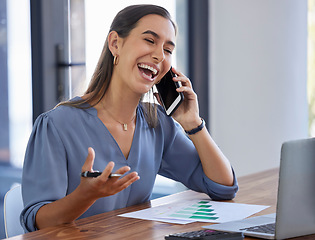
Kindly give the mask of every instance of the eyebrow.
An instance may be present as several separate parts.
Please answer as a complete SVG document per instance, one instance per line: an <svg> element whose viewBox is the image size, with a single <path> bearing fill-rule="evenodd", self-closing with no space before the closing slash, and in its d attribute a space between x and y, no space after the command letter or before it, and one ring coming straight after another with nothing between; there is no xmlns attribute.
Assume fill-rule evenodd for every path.
<svg viewBox="0 0 315 240"><path fill-rule="evenodd" d="M143 34L148 34L152 35L158 39L160 39L160 36L156 33L154 31L148 30L142 33ZM175 43L172 41L167 41L167 43L173 46L174 47L175 47Z"/></svg>

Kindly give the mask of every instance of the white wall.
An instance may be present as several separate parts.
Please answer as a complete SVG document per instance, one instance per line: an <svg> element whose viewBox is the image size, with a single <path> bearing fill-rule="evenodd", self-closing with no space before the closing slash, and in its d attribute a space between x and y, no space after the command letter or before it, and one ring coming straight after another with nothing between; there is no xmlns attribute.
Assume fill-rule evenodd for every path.
<svg viewBox="0 0 315 240"><path fill-rule="evenodd" d="M210 58L211 66L209 70L211 79L210 90L210 124L209 128L214 139L230 160L238 177L272 168L279 165L281 143L287 140L307 137L308 115L306 91L306 80L307 4L307 0L210 0Z"/></svg>

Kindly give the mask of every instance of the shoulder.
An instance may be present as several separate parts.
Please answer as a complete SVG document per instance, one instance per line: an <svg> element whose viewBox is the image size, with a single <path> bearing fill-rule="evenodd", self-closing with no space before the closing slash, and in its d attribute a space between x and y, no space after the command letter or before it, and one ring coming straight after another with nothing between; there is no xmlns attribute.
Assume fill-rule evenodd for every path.
<svg viewBox="0 0 315 240"><path fill-rule="evenodd" d="M82 110L74 107L66 106L61 105L40 115L39 118L47 118L54 121L62 120L66 119L70 119L76 116L81 114Z"/></svg>
<svg viewBox="0 0 315 240"><path fill-rule="evenodd" d="M176 134L177 131L181 131L182 129L180 125L171 117L167 115L166 114L163 108L159 104L147 103L143 103L139 104L139 111L141 114L143 121L145 117L149 104L152 108L156 108L157 125L155 128L155 132L160 132L158 131L164 132L165 135L169 135Z"/></svg>
<svg viewBox="0 0 315 240"><path fill-rule="evenodd" d="M156 112L156 117L158 122L158 126L162 124L162 125L166 122L172 122L173 120L171 117L167 116L163 108L158 104L145 102L141 102L138 106L139 112L144 120L146 115L155 114L154 112L153 114L153 110L151 110L149 109L154 109Z"/></svg>
<svg viewBox="0 0 315 240"><path fill-rule="evenodd" d="M73 125L79 121L85 121L86 119L93 118L95 114L97 115L96 109L92 108L83 109L79 108L65 105L60 105L51 110L41 114L37 119L35 123L36 124L43 122L51 123L57 126L63 127L63 128L67 126L68 125Z"/></svg>
<svg viewBox="0 0 315 240"><path fill-rule="evenodd" d="M173 129L176 131L178 130L182 131L182 129L181 125L177 122L170 116L167 115L164 110L162 106L158 105L157 110L157 114L159 123L164 127L162 128Z"/></svg>

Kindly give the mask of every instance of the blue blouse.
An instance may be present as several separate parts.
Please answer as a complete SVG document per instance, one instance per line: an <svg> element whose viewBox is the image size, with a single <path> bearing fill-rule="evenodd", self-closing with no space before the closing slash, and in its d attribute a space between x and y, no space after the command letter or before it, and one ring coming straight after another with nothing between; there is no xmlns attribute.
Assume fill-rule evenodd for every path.
<svg viewBox="0 0 315 240"><path fill-rule="evenodd" d="M150 128L145 120L143 107L140 103L137 112L136 125L133 140L128 159L125 158L117 143L104 124L98 117L96 108L80 109L67 106L60 106L39 116L34 125L26 151L22 179L22 194L25 207L21 214L21 223L25 231L35 231L35 217L39 208L46 204L62 198L75 190L80 182L80 173L88 152L88 147L93 147L95 151L95 159L93 169L102 171L110 160L115 162L115 171L123 166L128 165L132 171L138 172L140 179L124 190L114 195L98 199L80 218L86 217L144 202L149 200L157 174L161 175L182 183L190 189L208 194L213 200L232 199L238 189L237 182L234 175L234 186L225 186L214 182L205 175L197 152L192 142L185 134L179 124L174 122L172 118L167 116L162 109L158 108L159 125L155 128Z"/></svg>

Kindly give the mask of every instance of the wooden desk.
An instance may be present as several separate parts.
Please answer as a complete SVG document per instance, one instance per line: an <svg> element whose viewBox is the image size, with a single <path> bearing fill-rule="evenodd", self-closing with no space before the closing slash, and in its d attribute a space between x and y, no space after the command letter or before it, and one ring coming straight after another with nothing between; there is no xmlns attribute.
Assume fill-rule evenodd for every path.
<svg viewBox="0 0 315 240"><path fill-rule="evenodd" d="M167 223L120 217L116 216L123 213L144 209L164 203L175 203L184 199L198 199L208 197L204 194L194 192L190 190L183 192L157 199L151 201L146 203L117 210L78 220L73 224L66 224L55 227L48 228L34 232L10 238L12 240L30 239L34 240L39 239L94 239L117 240L163 240L165 235L172 233L198 230L205 225L210 225L206 223L197 222L184 225L171 224ZM276 208L276 204L278 180L278 169L272 169L261 173L239 178L238 180L240 189L235 199L227 202L232 202L253 204L270 205L271 207L264 210L255 215L261 215L275 212ZM311 236L297 239L315 239L315 235ZM249 240L254 238L245 238Z"/></svg>

